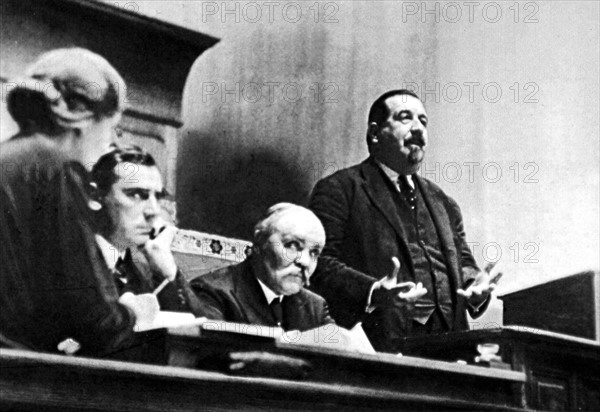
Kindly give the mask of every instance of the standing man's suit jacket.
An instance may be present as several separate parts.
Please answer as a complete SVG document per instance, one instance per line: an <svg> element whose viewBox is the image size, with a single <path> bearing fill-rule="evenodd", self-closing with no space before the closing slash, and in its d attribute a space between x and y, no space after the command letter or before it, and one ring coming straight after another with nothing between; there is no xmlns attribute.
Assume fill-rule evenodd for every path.
<svg viewBox="0 0 600 412"><path fill-rule="evenodd" d="M214 272L195 278L191 283L193 289L199 298L202 312L200 316L205 316L210 319L269 326L273 327L277 324L258 281L254 275L249 257L246 261L239 264L226 267ZM329 313L327 304L323 298L307 290L303 290L293 295L285 296L282 302L282 307L284 314L284 324L282 325L285 330L298 330L303 331L315 328L326 324L334 323Z"/></svg>
<svg viewBox="0 0 600 412"><path fill-rule="evenodd" d="M340 171L318 182L313 191L309 207L314 211L325 227L327 238L326 245L316 271L312 278L313 289L329 302L334 320L343 327L350 327L365 316L366 300L373 282L390 273L393 268L391 257L396 256L401 260L401 268L397 282L415 281L413 263L409 252L407 239L398 213L393 194L395 188L373 159L369 158L360 164ZM467 330L466 300L456 294L456 289L464 287L475 277L479 270L465 240L462 217L457 203L431 182L415 175L415 181L432 217L446 262L454 313L454 330ZM372 343L381 350L395 350L391 342L410 333L412 323L404 307L393 308L393 313L382 313L378 310L364 320L366 333L373 339L386 341Z"/></svg>

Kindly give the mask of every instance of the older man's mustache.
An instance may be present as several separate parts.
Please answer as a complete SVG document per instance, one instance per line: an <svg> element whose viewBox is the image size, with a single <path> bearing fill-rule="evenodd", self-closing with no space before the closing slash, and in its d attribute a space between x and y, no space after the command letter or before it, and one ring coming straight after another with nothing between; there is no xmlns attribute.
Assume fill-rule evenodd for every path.
<svg viewBox="0 0 600 412"><path fill-rule="evenodd" d="M301 276L303 285L307 287L311 285L310 284L308 273L308 268L298 262L294 262L294 265L299 269L299 273Z"/></svg>
<svg viewBox="0 0 600 412"><path fill-rule="evenodd" d="M302 274L302 278L303 284L305 287L309 287L310 285L309 276L307 276L307 270L304 270L300 273Z"/></svg>

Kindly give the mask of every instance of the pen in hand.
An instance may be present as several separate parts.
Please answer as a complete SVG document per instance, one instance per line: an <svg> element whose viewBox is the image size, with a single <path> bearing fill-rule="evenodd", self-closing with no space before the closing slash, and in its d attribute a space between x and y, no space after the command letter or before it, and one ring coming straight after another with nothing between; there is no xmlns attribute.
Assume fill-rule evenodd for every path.
<svg viewBox="0 0 600 412"><path fill-rule="evenodd" d="M153 240L159 235L166 229L166 226L162 226L162 227L158 229L156 228L152 228L149 235L150 240Z"/></svg>
<svg viewBox="0 0 600 412"><path fill-rule="evenodd" d="M158 295L167 285L170 282L169 279L164 279L163 281L153 292L154 295Z"/></svg>
<svg viewBox="0 0 600 412"><path fill-rule="evenodd" d="M149 235L150 240L153 240L158 236L165 230L167 226L165 225L158 229L153 227ZM153 291L153 295L157 295L166 287L169 282L169 279L164 279L162 283Z"/></svg>

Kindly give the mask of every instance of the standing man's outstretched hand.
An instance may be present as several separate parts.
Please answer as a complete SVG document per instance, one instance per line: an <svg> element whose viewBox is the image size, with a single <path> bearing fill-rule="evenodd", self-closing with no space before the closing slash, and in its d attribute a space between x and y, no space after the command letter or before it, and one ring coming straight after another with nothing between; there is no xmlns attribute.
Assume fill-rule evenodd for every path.
<svg viewBox="0 0 600 412"><path fill-rule="evenodd" d="M391 259L394 265L392 272L388 275L375 282L373 289L372 301L374 305L378 305L378 301L382 301L375 295L380 295L383 291L387 295L391 294L403 301L411 303L415 302L419 298L427 293L427 289L423 287L422 283L406 282L398 283L397 278L401 265L397 257L393 256Z"/></svg>
<svg viewBox="0 0 600 412"><path fill-rule="evenodd" d="M467 299L470 305L477 307L487 300L492 291L496 288L498 282L502 276L501 271L492 276L491 273L496 263L489 263L485 269L477 274L473 282L465 289L458 289L457 293Z"/></svg>

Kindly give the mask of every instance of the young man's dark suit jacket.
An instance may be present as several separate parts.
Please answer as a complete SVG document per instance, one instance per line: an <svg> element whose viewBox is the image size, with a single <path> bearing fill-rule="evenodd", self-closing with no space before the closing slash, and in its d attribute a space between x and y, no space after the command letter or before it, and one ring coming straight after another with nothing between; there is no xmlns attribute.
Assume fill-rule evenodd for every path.
<svg viewBox="0 0 600 412"><path fill-rule="evenodd" d="M332 315L338 324L344 327L350 327L359 320L363 320L365 329L376 349L384 351L397 351L398 338L411 334L412 322L406 308L400 305L386 311L377 308L370 316L365 316L366 300L373 282L390 273L393 267L390 257L397 256L402 264L398 278L399 282L414 281L414 269L402 223L395 203L392 184L371 157L360 164L340 171L318 182L313 191L309 206L323 223L327 236L327 242L312 280L312 289L324 297L331 306ZM453 330L467 330L466 300L456 294L456 290L471 282L479 270L466 242L461 213L458 204L433 183L415 175L415 181L429 209L438 234L442 252L446 261L454 312Z"/></svg>
<svg viewBox="0 0 600 412"><path fill-rule="evenodd" d="M202 315L214 320L223 320L232 322L270 326L276 326L276 322L263 291L254 275L249 257L245 262L223 268L211 273L197 277L191 283L201 303ZM286 330L308 330L334 322L329 315L327 303L323 298L307 290L303 289L298 293L284 297L282 303L284 318L282 327Z"/></svg>
<svg viewBox="0 0 600 412"><path fill-rule="evenodd" d="M134 252L139 255L132 256L121 264L121 273L115 273L115 280L118 287L119 295L129 292L136 294L154 293L152 292L163 283L164 277L153 273L140 252ZM167 283L157 296L161 311L184 312L195 313L199 311L199 303L197 298L183 272L179 269L174 280Z"/></svg>
<svg viewBox="0 0 600 412"><path fill-rule="evenodd" d="M110 354L110 358L114 359L156 364L167 364L168 358L166 343L166 329L158 329L135 333L133 341L127 346ZM128 256L123 262L118 263L114 275L114 279L120 295L129 292L136 295L151 293L163 282L164 278L159 275L153 274L147 264L140 255ZM184 312L192 313L199 317L199 302L184 274L178 270L176 278L164 287L157 296L161 311Z"/></svg>

